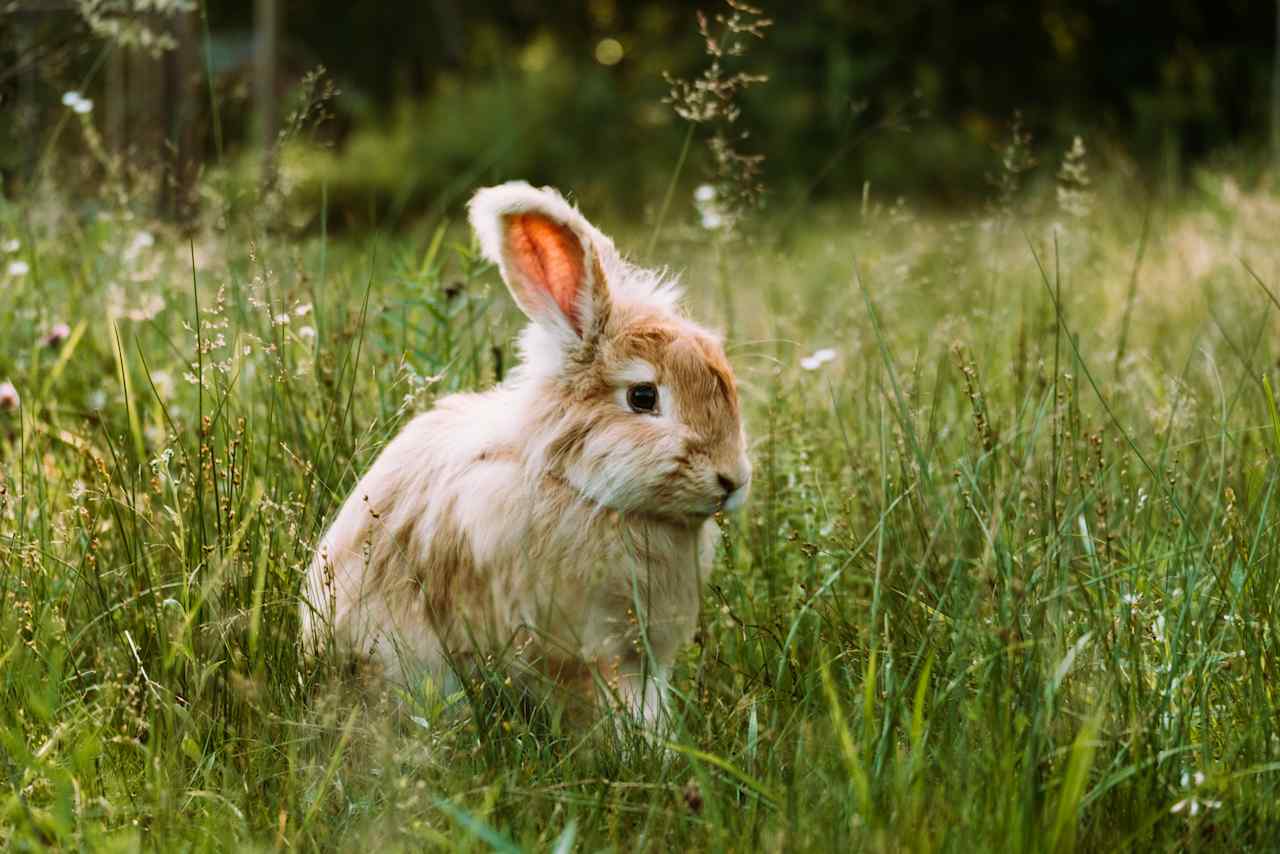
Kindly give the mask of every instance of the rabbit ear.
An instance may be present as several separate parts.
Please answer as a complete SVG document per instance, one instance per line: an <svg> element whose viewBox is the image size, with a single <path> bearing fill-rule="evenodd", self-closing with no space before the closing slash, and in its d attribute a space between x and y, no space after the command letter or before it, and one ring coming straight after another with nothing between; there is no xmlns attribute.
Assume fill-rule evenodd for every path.
<svg viewBox="0 0 1280 854"><path fill-rule="evenodd" d="M478 191L469 204L470 219L486 258L496 263L517 304L531 320L573 335L580 341L590 341L603 325L609 309L608 291L594 238L596 230L553 189L539 190L524 182L511 182Z"/></svg>

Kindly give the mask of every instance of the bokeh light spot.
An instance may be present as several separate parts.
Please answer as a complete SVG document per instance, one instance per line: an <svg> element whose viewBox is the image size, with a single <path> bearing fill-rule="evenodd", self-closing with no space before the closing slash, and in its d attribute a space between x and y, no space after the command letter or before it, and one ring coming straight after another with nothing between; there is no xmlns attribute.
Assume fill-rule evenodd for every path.
<svg viewBox="0 0 1280 854"><path fill-rule="evenodd" d="M597 43L595 50L595 58L601 65L612 66L620 62L624 55L624 50L622 44L614 38L604 38Z"/></svg>

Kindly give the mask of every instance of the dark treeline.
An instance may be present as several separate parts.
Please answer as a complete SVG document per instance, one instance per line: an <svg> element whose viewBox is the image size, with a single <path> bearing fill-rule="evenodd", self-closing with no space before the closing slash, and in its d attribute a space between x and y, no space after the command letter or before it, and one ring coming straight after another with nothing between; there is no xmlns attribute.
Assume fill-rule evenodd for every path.
<svg viewBox="0 0 1280 854"><path fill-rule="evenodd" d="M775 187L813 187L819 195L857 191L868 180L884 192L924 192L941 201L962 201L982 192L1015 111L1051 161L1077 133L1094 149L1124 158L1163 177L1184 174L1188 166L1219 152L1263 151L1275 129L1277 6L1261 0L1198 1L920 0L859 4L829 1L762 5L775 23L740 65L770 79L745 95L739 127L751 133L747 146L768 155L766 177ZM265 9L278 18L276 115L287 117L292 89L309 69L323 65L341 93L328 107L324 161L337 200L367 194L400 211L430 205L459 176L518 172L556 183L590 182L647 193L662 185L680 148L684 130L664 102L664 72L693 78L708 61L696 29L696 11L716 12L716 0L536 2L532 0L383 0L361 3L326 0L259 0L255 3L208 3L206 21L175 25L177 52L193 53L168 91L201 92L211 71L221 117L210 117L207 96L181 122L196 160L234 153L252 141L253 66ZM22 90L56 110L59 88L88 74L90 94L110 86L98 40L72 4L18 4L3 15L0 96L12 104ZM5 139L24 138L38 119L7 109L0 116ZM59 44L60 56L17 70L42 38ZM8 179L31 163L12 148L0 161Z"/></svg>

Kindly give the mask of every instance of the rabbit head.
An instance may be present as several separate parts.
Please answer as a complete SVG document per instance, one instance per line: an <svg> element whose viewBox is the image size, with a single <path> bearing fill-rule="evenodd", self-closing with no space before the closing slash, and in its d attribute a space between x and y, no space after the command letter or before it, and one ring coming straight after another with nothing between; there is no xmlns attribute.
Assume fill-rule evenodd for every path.
<svg viewBox="0 0 1280 854"><path fill-rule="evenodd" d="M743 504L751 476L735 380L719 339L680 313L677 288L664 275L627 264L608 239L555 191L512 182L478 191L469 204L470 219L485 257L496 264L515 301L531 321L520 338L521 363L508 381L519 391L519 410L508 415L519 423L523 457L538 473L560 478L588 500L615 511L694 520Z"/></svg>

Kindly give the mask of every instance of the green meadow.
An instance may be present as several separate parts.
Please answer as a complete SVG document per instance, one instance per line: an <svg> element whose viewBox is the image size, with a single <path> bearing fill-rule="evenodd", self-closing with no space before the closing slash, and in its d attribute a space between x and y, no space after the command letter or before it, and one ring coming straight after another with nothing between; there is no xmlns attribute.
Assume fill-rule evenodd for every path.
<svg viewBox="0 0 1280 854"><path fill-rule="evenodd" d="M724 331L743 395L756 477L747 507L728 518L697 635L675 670L672 729L656 739L621 721L570 729L552 702L513 693L498 661L447 696L436 685L362 685L336 659L299 654L298 590L316 540L361 473L400 424L451 391L488 387L511 368L520 318L495 271L479 260L457 208L439 227L354 234L331 231L323 210L305 231L275 227L269 212L229 211L185 234L112 205L73 209L49 194L0 204L0 459L0 843L8 850L370 850L1240 851L1280 845L1280 615L1278 362L1280 200L1228 172L1203 172L1181 194L1148 194L1123 176L1102 176L1093 195L1040 187L973 213L934 212L867 192L859 202L771 209L742 229L705 228L681 193L664 223L585 209L635 259L681 270L689 313Z"/></svg>

